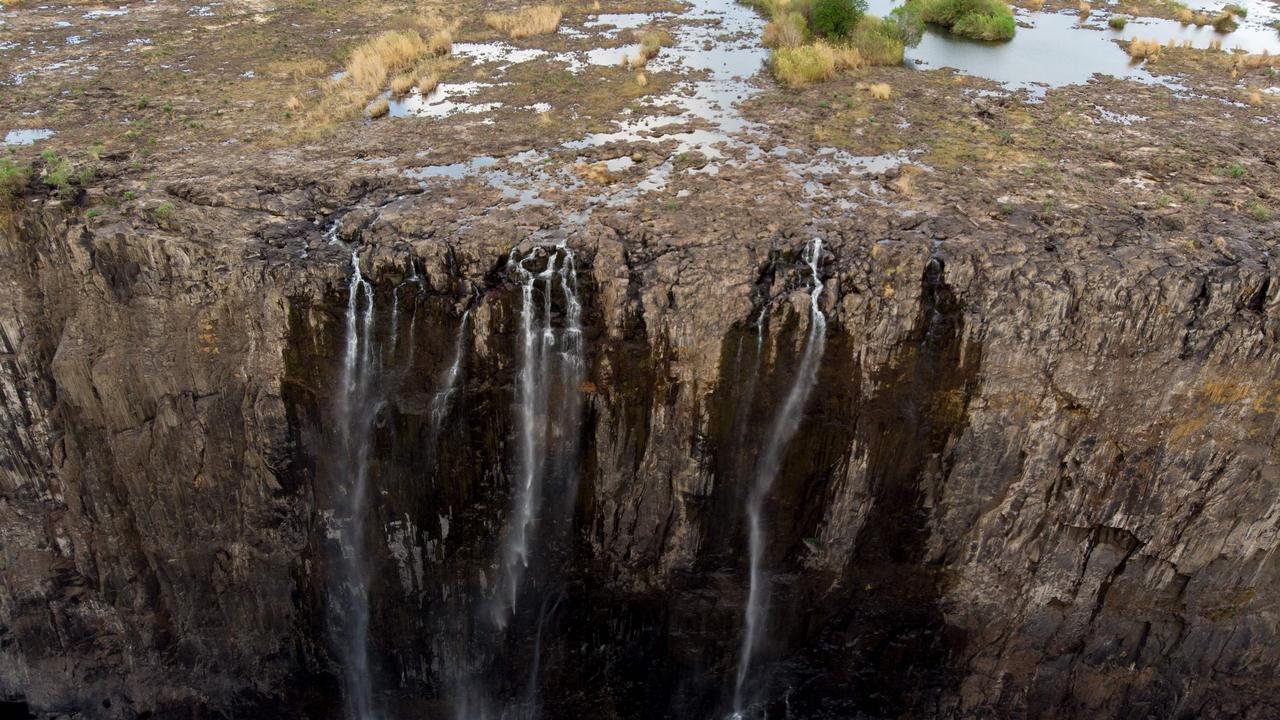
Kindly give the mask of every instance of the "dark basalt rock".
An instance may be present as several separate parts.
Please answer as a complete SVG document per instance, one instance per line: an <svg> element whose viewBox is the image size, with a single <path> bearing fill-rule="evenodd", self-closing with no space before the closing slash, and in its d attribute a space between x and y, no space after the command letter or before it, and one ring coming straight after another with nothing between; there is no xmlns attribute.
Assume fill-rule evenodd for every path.
<svg viewBox="0 0 1280 720"><path fill-rule="evenodd" d="M828 341L817 385L766 508L773 590L762 681L772 716L799 718L904 717L1271 717L1279 715L1276 536L1278 376L1276 270L1260 239L1230 235L1195 249L1158 235L1178 225L1130 216L1059 215L1051 228L1023 213L1002 230L954 214L898 219L871 212L814 227L782 198L763 208L775 229L726 223L692 206L681 218L603 217L563 233L578 255L588 356L572 518L550 559L560 577L536 608L538 636L515 634L486 662L491 686L518 696L538 656L537 696L545 717L687 718L719 716L732 690L747 582L741 501L764 421L790 383L808 325L806 279L797 254L812 233L826 238ZM326 619L332 546L325 519L334 506L329 419L340 359L349 251L316 242L312 218L331 203L317 191L292 184L289 199L261 197L229 216L216 188L192 188L180 222L206 226L200 233L119 225L86 229L76 211L32 200L0 215L0 687L0 717L335 717L342 707L339 665ZM480 630L470 612L493 565L512 489L519 292L506 277L506 250L537 230L483 222L454 237L433 223L445 209L418 195L387 205L383 187L364 199L353 188L347 232L375 289L384 402L373 424L368 560L373 688L389 716L450 717L450 666ZM440 432L431 430L432 396L470 306L463 382Z"/></svg>

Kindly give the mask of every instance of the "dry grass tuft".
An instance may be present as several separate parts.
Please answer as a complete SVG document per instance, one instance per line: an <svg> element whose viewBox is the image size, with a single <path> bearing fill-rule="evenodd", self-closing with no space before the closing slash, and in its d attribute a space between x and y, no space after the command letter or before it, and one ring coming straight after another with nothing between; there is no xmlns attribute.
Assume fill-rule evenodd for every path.
<svg viewBox="0 0 1280 720"><path fill-rule="evenodd" d="M776 17L767 24L763 33L763 44L771 49L782 48L793 48L802 45L806 38L806 21L803 15L793 12Z"/></svg>
<svg viewBox="0 0 1280 720"><path fill-rule="evenodd" d="M416 83L416 78L411 75L401 75L396 77L391 81L390 86L392 94L398 97L404 96L412 90Z"/></svg>
<svg viewBox="0 0 1280 720"><path fill-rule="evenodd" d="M1280 67L1280 55L1271 55L1268 50L1258 54L1239 54L1234 56L1233 61L1233 68L1237 70L1252 70L1266 68Z"/></svg>
<svg viewBox="0 0 1280 720"><path fill-rule="evenodd" d="M647 77L644 72L638 72L635 78L635 81L638 86L643 87L647 86L648 82Z"/></svg>
<svg viewBox="0 0 1280 720"><path fill-rule="evenodd" d="M896 177L889 181L888 186L893 191L903 195L912 195L915 191L914 178L925 171L917 166L908 164L900 167Z"/></svg>
<svg viewBox="0 0 1280 720"><path fill-rule="evenodd" d="M574 169L575 174L587 181L603 184L612 184L618 180L618 176L614 172L610 171L606 162L587 163L581 161L575 164Z"/></svg>
<svg viewBox="0 0 1280 720"><path fill-rule="evenodd" d="M1083 2L1083 1L1078 4L1077 8L1079 17L1082 20L1087 19L1091 13L1091 6L1089 2Z"/></svg>
<svg viewBox="0 0 1280 720"><path fill-rule="evenodd" d="M1211 40L1208 45L1208 49L1212 51L1222 51L1222 41L1216 38Z"/></svg>
<svg viewBox="0 0 1280 720"><path fill-rule="evenodd" d="M266 67L266 72L279 77L285 77L297 81L318 76L325 73L329 66L323 61L317 58L305 59L307 60L279 61L269 63Z"/></svg>
<svg viewBox="0 0 1280 720"><path fill-rule="evenodd" d="M771 56L772 71L779 81L788 86L797 87L828 80L834 76L836 71L836 58L834 48L825 42L820 42L791 48L777 48Z"/></svg>
<svg viewBox="0 0 1280 720"><path fill-rule="evenodd" d="M302 101L296 96L290 96L286 102L286 109L292 112L296 112L302 109L303 105Z"/></svg>
<svg viewBox="0 0 1280 720"><path fill-rule="evenodd" d="M514 39L556 32L563 14L561 7L551 5L537 5L509 13L485 13L484 22L491 28L505 34Z"/></svg>
<svg viewBox="0 0 1280 720"><path fill-rule="evenodd" d="M1127 49L1128 53L1133 60L1142 60L1152 58L1158 56L1162 49L1160 43L1156 40L1141 40L1134 38L1129 44Z"/></svg>
<svg viewBox="0 0 1280 720"><path fill-rule="evenodd" d="M427 41L428 50L433 55L440 56L447 55L451 52L453 40L452 30L447 29L441 29L430 34Z"/></svg>
<svg viewBox="0 0 1280 720"><path fill-rule="evenodd" d="M866 60L860 50L854 47L837 46L833 48L836 65L837 70L857 69L862 67L867 64Z"/></svg>
<svg viewBox="0 0 1280 720"><path fill-rule="evenodd" d="M638 39L640 46L640 56L645 61L651 60L661 52L662 47L674 44L674 40L670 34L664 31L647 31L638 34Z"/></svg>
<svg viewBox="0 0 1280 720"><path fill-rule="evenodd" d="M1261 92L1257 90L1252 90L1247 98L1248 104L1256 106L1262 105L1262 96Z"/></svg>
<svg viewBox="0 0 1280 720"><path fill-rule="evenodd" d="M389 113L390 107L389 100L384 96L376 99L373 103L369 105L366 111L368 115L371 119L376 119L385 116Z"/></svg>
<svg viewBox="0 0 1280 720"><path fill-rule="evenodd" d="M346 64L347 78L355 87L371 93L381 90L389 74L407 68L430 51L418 33L411 31L390 31L382 33L355 49Z"/></svg>
<svg viewBox="0 0 1280 720"><path fill-rule="evenodd" d="M887 83L873 83L865 86L865 90L874 98L880 100L886 100L890 98L892 91L891 86Z"/></svg>
<svg viewBox="0 0 1280 720"><path fill-rule="evenodd" d="M439 76L434 72L423 75L419 78L417 86L419 91L423 96L428 95L436 89L439 84Z"/></svg>

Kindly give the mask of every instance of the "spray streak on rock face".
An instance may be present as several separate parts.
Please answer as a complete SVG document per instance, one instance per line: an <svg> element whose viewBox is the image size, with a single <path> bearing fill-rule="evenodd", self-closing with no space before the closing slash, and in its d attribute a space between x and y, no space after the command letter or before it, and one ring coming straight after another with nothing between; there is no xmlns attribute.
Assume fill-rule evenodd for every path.
<svg viewBox="0 0 1280 720"><path fill-rule="evenodd" d="M535 247L522 256L513 250L508 262L520 287L519 362L515 413L518 438L513 492L499 554L498 575L483 611L490 627L478 636L491 646L485 649L491 663L500 667L523 666L526 678L512 700L510 690L501 690L474 678L462 678L455 703L455 716L472 720L488 718L532 718L538 716L538 688L541 659L549 622L559 605L563 591L559 584L568 560L573 506L577 487L578 438L581 428L581 385L585 366L581 304L578 293L576 259L569 247Z"/></svg>
<svg viewBox="0 0 1280 720"><path fill-rule="evenodd" d="M369 720L375 717L368 651L369 629L369 583L364 535L366 511L371 426L377 411L376 364L372 350L375 302L372 286L362 277L357 252L353 248L351 256L351 275L345 323L345 352L335 413L340 435L338 466L346 477L336 479L344 486L335 489L343 501L338 531L340 554L336 564L339 585L331 596L330 620L339 643L342 660L347 716L356 720ZM366 301L362 312L358 306L362 294Z"/></svg>
<svg viewBox="0 0 1280 720"><path fill-rule="evenodd" d="M763 565L766 539L763 516L764 504L781 466L787 444L798 430L804 409L817 377L817 372L825 347L826 318L819 305L823 286L819 271L822 252L822 239L813 238L804 252L812 278L809 330L803 355L793 383L770 426L748 496L746 508L749 542L749 593L744 619L743 637L735 683L732 718L745 718L750 700L747 685L753 661L765 639L764 634L769 602L768 575Z"/></svg>

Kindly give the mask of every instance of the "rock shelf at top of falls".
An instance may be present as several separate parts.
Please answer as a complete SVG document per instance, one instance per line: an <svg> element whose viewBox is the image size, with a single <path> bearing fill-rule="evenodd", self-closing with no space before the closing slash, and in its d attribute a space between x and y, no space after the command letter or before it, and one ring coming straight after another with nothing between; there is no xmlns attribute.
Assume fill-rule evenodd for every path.
<svg viewBox="0 0 1280 720"><path fill-rule="evenodd" d="M1280 286L1280 157L1274 77L1236 53L1206 49L1211 29L1173 28L1164 4L1137 1L1129 27L1195 39L1131 66L1121 36L1062 0L1019 12L1023 41L993 48L930 33L902 67L862 67L806 89L775 86L758 42L765 18L725 1L565 4L558 32L512 39L489 28L483 14L519 10L512 1L409 4L142 3L90 13L77 4L23 4L0 12L0 131L33 140L7 150L0 182L0 718L103 720L250 717L320 720L563 718L721 720L735 711L754 718L1255 718L1278 717ZM315 114L352 49L388 30L411 30L428 9L458 22L430 114L379 119ZM633 30L660 38L643 83L615 58L640 43ZM1274 7L1251 0L1242 32L1257 43ZM1044 36L1063 49L1037 78L1032 58Z"/></svg>

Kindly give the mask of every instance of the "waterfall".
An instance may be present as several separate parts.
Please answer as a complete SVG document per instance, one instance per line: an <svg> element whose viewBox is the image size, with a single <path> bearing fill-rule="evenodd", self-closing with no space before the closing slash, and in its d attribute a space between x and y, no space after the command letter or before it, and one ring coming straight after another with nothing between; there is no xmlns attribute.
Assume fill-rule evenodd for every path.
<svg viewBox="0 0 1280 720"><path fill-rule="evenodd" d="M558 583L569 553L573 504L576 498L578 436L581 429L581 386L585 365L582 319L575 255L567 246L537 246L522 254L513 249L508 265L520 288L519 363L516 379L514 480L510 506L498 555L498 573L482 613L488 630L482 635L491 674L500 677L523 664L524 682L504 681L518 689L518 697L501 699L497 687L478 688L473 680L455 699L455 716L469 720L490 717L527 720L537 716L537 692L543 649L552 641L553 619L564 591ZM446 373L446 388L454 371Z"/></svg>
<svg viewBox="0 0 1280 720"><path fill-rule="evenodd" d="M340 581L338 596L346 607L332 606L332 621L339 637L347 715L352 720L370 720L375 717L368 657L369 616L368 585L364 533L371 426L377 411L377 401L374 396L374 377L377 369L372 366L371 353L375 301L372 287L362 276L357 253L353 248L351 256L352 271L345 320L345 352L335 412L340 435L340 470L346 485L338 489L343 497L346 522L340 526L341 555L337 562ZM363 311L359 308L362 293L365 298Z"/></svg>
<svg viewBox="0 0 1280 720"><path fill-rule="evenodd" d="M799 428L801 417L817 376L817 372L825 346L826 319L820 308L820 297L824 286L818 272L822 251L821 238L813 238L807 246L804 259L811 273L810 310L809 331L799 368L783 404L778 409L770 425L756 468L746 505L749 539L749 586L743 636L736 677L732 718L746 718L746 683L754 659L760 648L769 595L767 574L762 564L766 540L763 522L763 506L780 469L786 447Z"/></svg>
<svg viewBox="0 0 1280 720"><path fill-rule="evenodd" d="M531 547L548 469L571 470L577 452L557 452L553 446L559 433L567 438L578 433L579 385L584 362L582 351L581 305L577 295L576 268L572 252L565 245L549 250L538 246L517 261L513 251L513 267L521 286L521 313L520 318L521 362L517 385L518 448L516 490L502 550L500 592L495 593L494 621L500 628L517 608L524 574L529 565ZM553 323L553 302L558 279L564 306L564 325L558 332ZM530 269L530 264L545 256L547 265L540 273ZM550 400L554 384L560 386L559 403L553 408ZM534 297L541 286L541 319Z"/></svg>
<svg viewBox="0 0 1280 720"><path fill-rule="evenodd" d="M465 343L467 326L471 310L469 306L464 312L461 319L455 344L451 363L442 376L439 384L439 388L433 396L431 404L431 430L433 441L438 435L439 430L448 412L448 406L449 400L456 387L466 348Z"/></svg>

